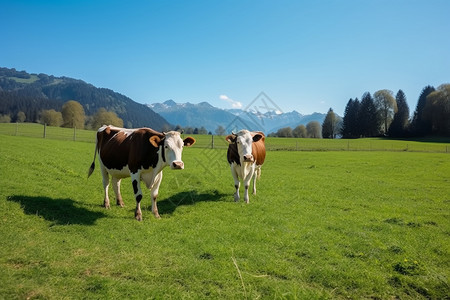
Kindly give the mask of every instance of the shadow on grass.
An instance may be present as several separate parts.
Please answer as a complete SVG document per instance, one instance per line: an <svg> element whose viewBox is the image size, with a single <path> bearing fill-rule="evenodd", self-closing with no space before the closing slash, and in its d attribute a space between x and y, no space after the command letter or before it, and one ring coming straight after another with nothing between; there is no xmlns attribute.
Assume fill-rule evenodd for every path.
<svg viewBox="0 0 450 300"><path fill-rule="evenodd" d="M168 198L157 203L159 213L164 214L173 214L177 207L185 205L193 205L199 202L218 202L230 195L220 193L216 190L206 193L199 193L195 191L186 191L178 193ZM151 208L149 206L149 211Z"/></svg>
<svg viewBox="0 0 450 300"><path fill-rule="evenodd" d="M106 216L104 213L91 211L84 208L75 206L75 201L71 199L57 199L41 196L34 196L15 195L7 197L8 201L16 202L20 204L25 214L40 216L44 218L45 220L53 222L53 225L67 225L71 224L84 225L93 225L98 219Z"/></svg>

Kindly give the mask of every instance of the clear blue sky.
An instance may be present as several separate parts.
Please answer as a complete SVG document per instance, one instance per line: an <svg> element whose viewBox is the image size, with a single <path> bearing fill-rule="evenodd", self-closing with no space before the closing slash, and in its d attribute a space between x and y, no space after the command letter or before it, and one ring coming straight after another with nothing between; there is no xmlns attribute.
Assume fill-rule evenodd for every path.
<svg viewBox="0 0 450 300"><path fill-rule="evenodd" d="M108 0L44 1L0 0L0 66L37 73L78 78L99 87L108 88L121 93L140 103L162 102L168 99L196 103L205 101L222 108L232 107L230 99L246 107L262 90L285 112L297 109L300 113L325 112L331 107L341 116L349 99L362 96L363 92L389 89L396 93L400 88L405 92L412 114L422 89L427 85L437 86L450 82L450 0L384 0L238 1L167 1L116 1Z"/></svg>

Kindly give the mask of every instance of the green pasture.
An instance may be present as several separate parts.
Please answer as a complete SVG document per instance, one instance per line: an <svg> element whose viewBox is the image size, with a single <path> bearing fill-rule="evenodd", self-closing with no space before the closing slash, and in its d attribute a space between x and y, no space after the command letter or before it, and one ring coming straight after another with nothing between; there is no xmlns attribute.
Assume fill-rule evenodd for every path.
<svg viewBox="0 0 450 300"><path fill-rule="evenodd" d="M326 139L284 138L266 137L266 148L270 151L389 151L422 152L450 153L450 138L432 138L409 140L396 140L380 138L352 139ZM72 141L95 142L95 131L91 130L74 129L46 126L34 123L0 123L0 134L16 136L24 136ZM192 135L197 141L195 148L203 148L226 149L228 146L224 136L198 135Z"/></svg>
<svg viewBox="0 0 450 300"><path fill-rule="evenodd" d="M183 155L185 170L165 170L158 203L161 219L155 219L150 212L150 192L144 189L143 222L134 220L135 205L130 179L123 179L122 188L125 208L114 206L109 210L104 209L101 177L98 167L88 180L87 172L94 155L94 143L7 134L2 134L0 148L0 241L0 298L9 299L269 299L446 299L450 293L450 154L402 151L268 151L256 195L250 195L250 204L233 202L234 185L226 160L226 148L210 149L208 136L200 137L197 147L185 148ZM86 130L86 136L96 133Z"/></svg>

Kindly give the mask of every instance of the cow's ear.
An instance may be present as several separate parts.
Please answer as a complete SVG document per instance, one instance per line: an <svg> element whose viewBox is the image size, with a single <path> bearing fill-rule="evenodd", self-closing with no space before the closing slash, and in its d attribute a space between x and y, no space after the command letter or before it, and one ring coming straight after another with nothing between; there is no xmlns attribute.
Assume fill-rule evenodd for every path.
<svg viewBox="0 0 450 300"><path fill-rule="evenodd" d="M225 139L228 143L233 144L236 142L236 136L232 134L227 136L226 137Z"/></svg>
<svg viewBox="0 0 450 300"><path fill-rule="evenodd" d="M183 140L184 146L190 147L191 146L194 144L195 144L196 140L192 137L188 137Z"/></svg>
<svg viewBox="0 0 450 300"><path fill-rule="evenodd" d="M256 142L260 140L263 136L260 134L255 134L253 137L253 142Z"/></svg>
<svg viewBox="0 0 450 300"><path fill-rule="evenodd" d="M161 140L161 138L159 136L155 135L151 137L150 136L149 142L156 148L158 148L160 144Z"/></svg>

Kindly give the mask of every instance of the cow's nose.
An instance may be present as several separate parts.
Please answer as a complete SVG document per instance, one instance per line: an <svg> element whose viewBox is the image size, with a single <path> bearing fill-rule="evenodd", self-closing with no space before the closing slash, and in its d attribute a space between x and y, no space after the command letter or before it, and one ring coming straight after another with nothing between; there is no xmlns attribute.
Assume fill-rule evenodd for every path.
<svg viewBox="0 0 450 300"><path fill-rule="evenodd" d="M175 169L184 169L184 163L181 161L174 161L172 164L172 168Z"/></svg>
<svg viewBox="0 0 450 300"><path fill-rule="evenodd" d="M247 162L253 162L253 156L251 155L244 155L244 161Z"/></svg>

